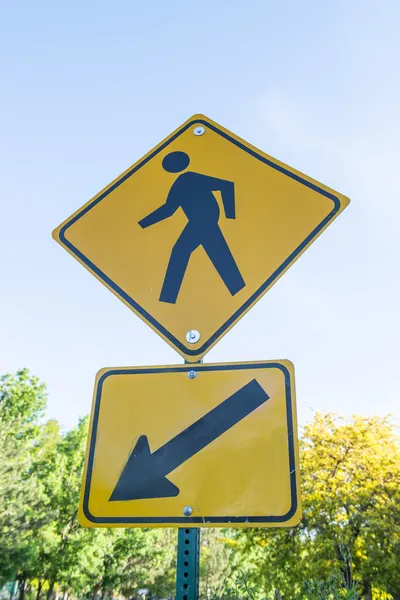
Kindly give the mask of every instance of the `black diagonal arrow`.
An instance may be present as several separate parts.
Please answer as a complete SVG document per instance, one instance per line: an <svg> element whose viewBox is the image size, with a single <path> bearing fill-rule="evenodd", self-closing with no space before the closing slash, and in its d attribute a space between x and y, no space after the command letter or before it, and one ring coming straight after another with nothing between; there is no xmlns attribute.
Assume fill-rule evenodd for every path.
<svg viewBox="0 0 400 600"><path fill-rule="evenodd" d="M151 454L147 436L141 434L110 497L110 501L124 501L128 500L177 496L180 489L167 479L166 475L200 451L244 418L269 399L268 395L257 381L254 379L201 418L157 450Z"/></svg>

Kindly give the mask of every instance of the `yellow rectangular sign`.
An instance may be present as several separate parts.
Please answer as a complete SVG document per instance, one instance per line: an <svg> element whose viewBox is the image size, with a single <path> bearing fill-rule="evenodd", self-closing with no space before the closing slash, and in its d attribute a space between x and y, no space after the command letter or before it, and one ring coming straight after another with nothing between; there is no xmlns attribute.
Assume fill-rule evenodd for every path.
<svg viewBox="0 0 400 600"><path fill-rule="evenodd" d="M283 361L102 369L97 375L79 513L80 524L90 527L122 527L197 526L248 527L293 526L299 522L301 511L293 364Z"/></svg>
<svg viewBox="0 0 400 600"><path fill-rule="evenodd" d="M66 220L53 233L54 238L83 265L180 353L187 361L196 362L248 311L350 202L346 197L262 152L203 115L195 115Z"/></svg>

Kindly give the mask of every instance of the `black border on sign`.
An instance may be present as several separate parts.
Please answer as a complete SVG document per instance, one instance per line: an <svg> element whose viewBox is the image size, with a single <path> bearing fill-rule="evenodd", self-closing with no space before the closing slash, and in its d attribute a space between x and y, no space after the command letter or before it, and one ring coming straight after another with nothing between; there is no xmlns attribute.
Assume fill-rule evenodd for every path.
<svg viewBox="0 0 400 600"><path fill-rule="evenodd" d="M99 517L92 514L89 509L90 491L97 435L98 423L103 384L108 377L118 375L170 373L186 372L193 370L194 366L190 365L179 367L150 367L134 369L111 369L102 375L99 379L97 386L94 403L93 421L90 441L86 477L84 483L83 506L83 512L88 521L95 524L168 524L185 525L211 523L219 524L252 523L256 525L262 523L284 523L290 520L296 512L298 505L296 479L297 469L296 471L292 401L292 385L290 373L286 366L278 362L269 362L265 363L236 364L228 365L205 365L195 364L196 371L228 371L277 368L283 372L285 380L288 444L289 456L288 471L290 482L291 505L289 511L283 515L247 516L239 517L235 516L215 517L211 516L197 517Z"/></svg>
<svg viewBox="0 0 400 600"><path fill-rule="evenodd" d="M183 356L197 357L204 354L243 314L276 280L296 259L300 254L321 232L335 217L341 208L341 203L338 197L299 175L263 156L254 149L246 145L206 120L199 118L188 122L145 158L123 175L112 185L66 222L60 230L59 235L59 241L79 259L123 300L173 345ZM277 171L327 198L333 202L332 208L322 220L270 276L215 333L198 348L194 349L185 345L130 296L73 244L67 239L66 234L70 227L142 167L151 160L190 127L199 124L206 126L256 159Z"/></svg>

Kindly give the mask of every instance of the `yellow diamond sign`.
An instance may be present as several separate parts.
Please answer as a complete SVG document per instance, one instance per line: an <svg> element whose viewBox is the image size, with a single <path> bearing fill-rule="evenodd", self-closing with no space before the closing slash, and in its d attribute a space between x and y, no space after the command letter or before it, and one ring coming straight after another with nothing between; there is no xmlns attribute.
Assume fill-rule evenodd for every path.
<svg viewBox="0 0 400 600"><path fill-rule="evenodd" d="M53 234L56 240L180 353L187 361L196 362L242 317L350 202L347 198L263 153L206 117L195 115L59 226Z"/></svg>
<svg viewBox="0 0 400 600"><path fill-rule="evenodd" d="M222 526L249 527L294 526L299 522L301 514L293 364L288 361L263 362L104 369L97 375L79 513L81 525L92 527Z"/></svg>

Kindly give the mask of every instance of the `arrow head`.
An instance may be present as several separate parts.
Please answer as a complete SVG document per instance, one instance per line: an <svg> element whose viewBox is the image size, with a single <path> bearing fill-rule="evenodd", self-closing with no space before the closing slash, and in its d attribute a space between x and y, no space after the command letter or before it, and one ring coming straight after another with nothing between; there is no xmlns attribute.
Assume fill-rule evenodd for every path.
<svg viewBox="0 0 400 600"><path fill-rule="evenodd" d="M147 436L142 434L137 442L110 497L109 501L121 501L178 496L180 489L167 479L158 467L161 466L151 453Z"/></svg>

